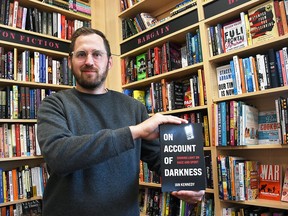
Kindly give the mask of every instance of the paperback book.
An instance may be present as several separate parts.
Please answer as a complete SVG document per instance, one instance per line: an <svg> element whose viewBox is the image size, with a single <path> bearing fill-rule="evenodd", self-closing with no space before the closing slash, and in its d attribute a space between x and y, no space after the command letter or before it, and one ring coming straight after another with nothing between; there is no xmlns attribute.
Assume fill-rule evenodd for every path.
<svg viewBox="0 0 288 216"><path fill-rule="evenodd" d="M201 123L191 123L189 124L183 124L179 125L169 124L164 124L159 126L161 149L161 160L162 182L162 192L167 192L183 190L204 190L206 187L206 174L204 154L203 148L204 144L203 135L203 128Z"/></svg>
<svg viewBox="0 0 288 216"><path fill-rule="evenodd" d="M272 0L268 1L254 7L249 10L248 9L248 14L250 27L250 31L252 39L253 44L269 40L272 38L278 37L278 30L276 21L274 5L274 1Z"/></svg>

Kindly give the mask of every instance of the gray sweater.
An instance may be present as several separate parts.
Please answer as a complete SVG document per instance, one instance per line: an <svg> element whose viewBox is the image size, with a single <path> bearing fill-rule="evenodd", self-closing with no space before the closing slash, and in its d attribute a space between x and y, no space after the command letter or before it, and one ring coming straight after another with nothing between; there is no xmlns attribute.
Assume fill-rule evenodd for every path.
<svg viewBox="0 0 288 216"><path fill-rule="evenodd" d="M44 99L38 113L38 129L37 134L42 153L50 171L50 177L44 192L43 203L43 216L134 216L139 215L138 198L139 160L141 159L150 165L150 169L159 171L160 167L159 153L160 149L158 141L150 142L140 139L133 141L129 126L138 124L149 117L143 104L133 98L118 92L109 90L106 94L95 95L80 93L75 88L56 93Z"/></svg>

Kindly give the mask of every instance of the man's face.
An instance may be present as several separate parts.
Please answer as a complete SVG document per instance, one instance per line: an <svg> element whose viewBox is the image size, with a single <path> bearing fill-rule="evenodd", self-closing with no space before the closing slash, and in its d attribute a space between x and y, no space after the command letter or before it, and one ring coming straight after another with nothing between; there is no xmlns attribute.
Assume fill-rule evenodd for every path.
<svg viewBox="0 0 288 216"><path fill-rule="evenodd" d="M94 34L87 35L81 36L76 39L73 54L69 59L69 66L71 69L78 85L83 88L91 90L96 89L103 85L106 79L108 72L111 67L112 62L111 57L108 57L104 44L103 40L99 35Z"/></svg>

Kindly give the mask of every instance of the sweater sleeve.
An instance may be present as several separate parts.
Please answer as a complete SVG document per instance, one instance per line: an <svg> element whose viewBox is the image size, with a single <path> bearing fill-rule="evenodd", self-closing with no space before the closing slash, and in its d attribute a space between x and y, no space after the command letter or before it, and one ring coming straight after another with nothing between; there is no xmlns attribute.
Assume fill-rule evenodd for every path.
<svg viewBox="0 0 288 216"><path fill-rule="evenodd" d="M64 106L59 98L50 96L44 100L43 100L40 108L38 112L37 131L37 136L41 151L51 171L59 175L66 175L77 170L87 168L104 161L117 156L123 152L127 151L135 147L129 127L120 127L117 129L105 129L95 130L95 133L91 133L75 135L71 130L71 126L67 120L67 116L65 115ZM91 127L88 124L87 127ZM79 131L79 128L75 130Z"/></svg>

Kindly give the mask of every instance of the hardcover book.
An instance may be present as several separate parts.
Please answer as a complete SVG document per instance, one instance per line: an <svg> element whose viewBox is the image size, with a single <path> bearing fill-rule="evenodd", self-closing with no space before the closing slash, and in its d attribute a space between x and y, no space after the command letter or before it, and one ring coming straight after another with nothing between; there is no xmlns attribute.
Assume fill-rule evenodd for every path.
<svg viewBox="0 0 288 216"><path fill-rule="evenodd" d="M223 28L224 42L225 47L224 48L226 52L244 47L247 45L246 31L244 31L243 24L243 23L240 18L227 23L223 24Z"/></svg>
<svg viewBox="0 0 288 216"><path fill-rule="evenodd" d="M269 40L272 38L278 37L278 30L277 26L273 0L268 0L270 1L265 2L250 9L248 12L250 27L250 31L252 39L253 44Z"/></svg>
<svg viewBox="0 0 288 216"><path fill-rule="evenodd" d="M206 187L206 172L203 146L204 144L202 123L192 123L190 124L183 124L179 125L169 124L164 124L159 126L161 149L161 160L162 182L162 192L167 192L183 190L204 190Z"/></svg>
<svg viewBox="0 0 288 216"><path fill-rule="evenodd" d="M241 138L241 144L239 145L253 145L258 144L257 136L258 132L258 116L259 112L258 109L252 106L245 104L243 104L242 107L242 127L239 129L242 131L243 135Z"/></svg>
<svg viewBox="0 0 288 216"><path fill-rule="evenodd" d="M146 64L146 53L142 53L144 54L139 54L141 55L136 56L136 60L137 76L137 80L141 80L146 78L146 73L147 69Z"/></svg>
<svg viewBox="0 0 288 216"><path fill-rule="evenodd" d="M284 176L283 185L281 197L281 201L288 202L288 168L286 168L285 174Z"/></svg>
<svg viewBox="0 0 288 216"><path fill-rule="evenodd" d="M282 188L282 166L280 165L266 164L261 164L260 167L259 174L260 172L259 185L259 198L262 199L276 200L280 201Z"/></svg>

